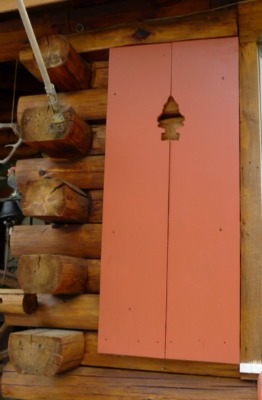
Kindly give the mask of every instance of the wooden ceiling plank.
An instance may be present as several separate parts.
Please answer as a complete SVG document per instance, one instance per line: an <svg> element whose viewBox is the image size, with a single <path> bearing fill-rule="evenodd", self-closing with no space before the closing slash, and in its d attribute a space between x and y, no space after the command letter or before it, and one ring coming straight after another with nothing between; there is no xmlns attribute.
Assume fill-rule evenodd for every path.
<svg viewBox="0 0 262 400"><path fill-rule="evenodd" d="M66 0L24 0L24 3L26 7L31 7L47 5L57 3L65 3L68 1ZM8 12L17 10L16 0L5 0L4 2L2 1L0 5L0 13Z"/></svg>

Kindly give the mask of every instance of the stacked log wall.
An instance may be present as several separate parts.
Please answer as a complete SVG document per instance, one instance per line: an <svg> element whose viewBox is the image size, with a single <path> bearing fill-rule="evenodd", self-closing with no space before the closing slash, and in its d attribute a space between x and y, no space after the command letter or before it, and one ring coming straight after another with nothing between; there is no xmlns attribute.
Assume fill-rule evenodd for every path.
<svg viewBox="0 0 262 400"><path fill-rule="evenodd" d="M61 326L70 329L76 328L85 330L85 352L81 367L71 372L60 374L60 379L17 374L12 366L8 363L3 379L3 392L6 397L26 399L42 399L46 398L59 399L63 390L63 398L68 398L80 388L77 392L79 399L94 399L94 391L98 390L97 398L121 399L126 397L126 386L134 393L129 398L140 399L145 397L158 399L179 397L182 389L184 399L221 399L255 399L256 392L254 383L243 383L239 382L239 366L142 358L97 354L97 343L99 288L96 275L96 290L87 282L84 295L55 304L51 295L42 301L40 309L33 315L6 313L6 321L9 325L22 326L47 326L59 327L58 321L68 315L67 322ZM186 40L225 36L234 36L238 34L236 7L214 11L207 20L205 12L178 22L167 24L163 32L161 24L143 24L143 28L151 33L146 40L137 39L132 36L138 27L138 23L127 27L110 30L106 40L100 32L67 35L71 43L80 54L96 50L106 50L112 47L123 45L164 42L178 40ZM94 65L93 73L92 88L79 92L59 93L60 102L73 106L81 117L90 122L94 133L94 139L90 153L84 161L90 164L84 168L88 173L84 178L73 171L67 170L65 176L71 182L90 194L93 199L93 217L88 223L102 225L103 169L107 89L105 84L107 73L104 69L101 74ZM37 161L29 160L18 162L18 185L22 191L28 179L39 180L39 170L48 175L57 176L57 167L52 164L52 160L39 159L39 166ZM19 257L25 253L28 242L28 253L32 252L31 238L27 234L33 234L24 226L15 228L12 237L14 254ZM18 105L18 120L20 121L24 109L33 105L41 106L45 101L45 95L20 97ZM86 257L88 264L90 257L100 270L100 251L96 243L94 253L80 254L78 248L72 256ZM227 379L218 381L202 378L168 375L164 375L163 372L169 373L230 377L230 385ZM17 40L17 46L12 49L13 53L8 55L6 43L0 57L16 57L23 44ZM53 307L55 311L53 322L46 319L46 310ZM256 35L250 34L251 39L247 39L250 28L244 28L247 34L241 33L242 41L252 41ZM141 379L149 379L149 384L140 389ZM162 386L162 390L157 388L153 381ZM34 226L35 232L44 228ZM134 372L120 372L131 368ZM41 244L39 248L35 247L36 253L40 252ZM88 314L95 319L89 322ZM161 374L141 371L149 371L162 372ZM102 81L97 84L96 75ZM101 170L97 171L99 161ZM58 311L62 303L62 312ZM84 319L81 326L77 324ZM47 227L47 235L51 228ZM203 393L204 387L209 389ZM21 243L26 237L26 243ZM245 11L249 12L246 4ZM87 180L82 183L82 178Z"/></svg>

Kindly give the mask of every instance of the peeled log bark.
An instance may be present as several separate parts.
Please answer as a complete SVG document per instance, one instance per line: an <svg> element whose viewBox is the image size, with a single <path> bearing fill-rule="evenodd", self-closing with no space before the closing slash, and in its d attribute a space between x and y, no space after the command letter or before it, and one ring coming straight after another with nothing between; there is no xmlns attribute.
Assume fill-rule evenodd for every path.
<svg viewBox="0 0 262 400"><path fill-rule="evenodd" d="M12 314L6 313L4 314L6 325L15 326L42 327L50 327L69 329L94 330L98 329L99 297L98 295L92 294L82 294L75 296L55 296L48 294L40 294L37 296L38 300L38 308L36 312L30 315L11 313Z"/></svg>
<svg viewBox="0 0 262 400"><path fill-rule="evenodd" d="M23 194L24 188L28 182L36 181L45 176L54 177L67 181L79 188L84 189L103 189L104 169L104 156L96 156L88 157L90 156L84 158L75 160L67 159L52 159L48 158L30 159L16 162L16 182L18 190Z"/></svg>
<svg viewBox="0 0 262 400"><path fill-rule="evenodd" d="M59 35L51 35L40 38L38 42L50 79L54 86L62 91L67 91L80 90L89 88L91 80L91 70L88 65L70 44L65 36ZM37 64L35 61L31 47L21 50L19 57L21 62L37 79L42 80Z"/></svg>
<svg viewBox="0 0 262 400"><path fill-rule="evenodd" d="M15 289L0 289L0 313L30 314L35 312L38 306L37 298L35 294L26 294L23 290Z"/></svg>
<svg viewBox="0 0 262 400"><path fill-rule="evenodd" d="M51 376L56 374L79 366L83 357L84 351L84 333L79 331L51 329L32 329L32 330L10 333L8 344L8 350L10 361L18 373L23 373L27 374Z"/></svg>
<svg viewBox="0 0 262 400"><path fill-rule="evenodd" d="M83 156L87 154L91 146L92 136L91 128L85 121L81 120L72 108L63 108L64 122L60 124L52 124L52 109L48 106L44 107L35 107L24 110L21 123L21 136L24 142L31 147L45 153L50 156L62 157Z"/></svg>
<svg viewBox="0 0 262 400"><path fill-rule="evenodd" d="M65 106L72 107L77 115L84 120L105 120L107 112L107 89L88 89L74 92L62 93L58 93L58 97L60 104ZM29 108L39 108L47 106L47 99L46 95L40 94L42 95L24 96L20 97L18 101L17 110L17 120L19 125L21 125L22 116L25 110Z"/></svg>
<svg viewBox="0 0 262 400"><path fill-rule="evenodd" d="M29 182L24 189L21 204L23 215L33 217L50 222L81 222L83 223L88 221L89 211L89 200L86 194L74 186L57 178L50 178L33 182Z"/></svg>
<svg viewBox="0 0 262 400"><path fill-rule="evenodd" d="M57 255L43 254L33 255L22 255L19 261L17 273L19 283L22 289L27 293L41 293L64 294L75 294L84 293L87 279L87 260L83 259Z"/></svg>
<svg viewBox="0 0 262 400"><path fill-rule="evenodd" d="M12 230L10 243L12 257L18 257L29 254L57 254L83 258L101 258L101 224L84 224L82 225L63 225L59 226L45 225L28 225L14 226Z"/></svg>

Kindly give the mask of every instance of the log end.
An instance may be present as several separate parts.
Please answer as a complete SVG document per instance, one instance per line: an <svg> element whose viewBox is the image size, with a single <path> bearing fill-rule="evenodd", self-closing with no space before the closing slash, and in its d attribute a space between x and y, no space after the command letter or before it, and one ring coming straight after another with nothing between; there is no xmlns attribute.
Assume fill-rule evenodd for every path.
<svg viewBox="0 0 262 400"><path fill-rule="evenodd" d="M76 367L80 364L84 354L84 333L79 331L40 328L38 329L33 329L20 332L11 333L9 337L8 347L9 357L12 364L17 372L27 374L51 376L56 374Z"/></svg>

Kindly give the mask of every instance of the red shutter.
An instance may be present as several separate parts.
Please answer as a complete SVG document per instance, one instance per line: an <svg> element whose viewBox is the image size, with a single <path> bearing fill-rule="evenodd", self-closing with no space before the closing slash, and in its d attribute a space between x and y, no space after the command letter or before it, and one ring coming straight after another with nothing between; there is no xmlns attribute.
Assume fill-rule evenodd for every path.
<svg viewBox="0 0 262 400"><path fill-rule="evenodd" d="M239 213L238 110L238 56L237 39L231 38L176 43L170 44L129 47L110 50L109 92L107 128L102 251L99 338L99 351L109 353L223 362L238 362L239 336ZM157 119L170 92L171 53L173 58L172 65L172 93L186 119L178 142L161 141L161 129L157 127Z"/></svg>

